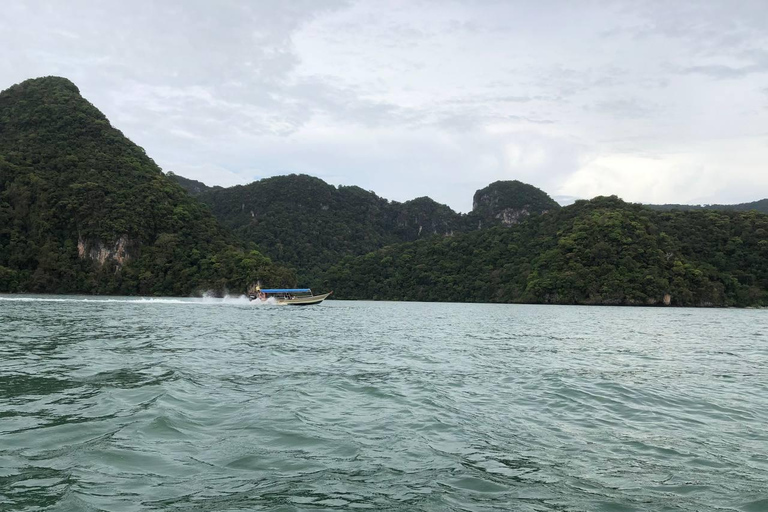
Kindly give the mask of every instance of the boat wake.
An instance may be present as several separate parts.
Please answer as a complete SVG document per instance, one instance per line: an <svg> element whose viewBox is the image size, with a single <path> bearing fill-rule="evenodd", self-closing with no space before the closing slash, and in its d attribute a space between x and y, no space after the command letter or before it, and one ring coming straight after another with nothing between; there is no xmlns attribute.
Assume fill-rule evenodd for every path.
<svg viewBox="0 0 768 512"><path fill-rule="evenodd" d="M44 303L112 303L145 304L170 304L193 305L232 305L249 306L278 305L274 299L270 299L265 302L259 301L250 301L246 295L226 295L222 297L215 297L209 292L200 297L185 298L137 297L124 297L98 298L79 296L62 296L58 297L40 296L0 296L0 302L21 302Z"/></svg>

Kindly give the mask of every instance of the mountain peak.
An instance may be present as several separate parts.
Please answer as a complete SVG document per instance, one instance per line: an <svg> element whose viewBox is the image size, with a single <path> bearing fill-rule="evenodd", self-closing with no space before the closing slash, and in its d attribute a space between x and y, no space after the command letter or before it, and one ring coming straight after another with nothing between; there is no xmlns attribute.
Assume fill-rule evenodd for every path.
<svg viewBox="0 0 768 512"><path fill-rule="evenodd" d="M65 77L58 76L52 75L42 76L44 77L31 78L17 84L18 85L36 84L49 85L64 86L74 90L79 93L79 89L77 87L72 81Z"/></svg>
<svg viewBox="0 0 768 512"><path fill-rule="evenodd" d="M82 96L77 86L65 77L47 76L26 80L0 92L0 112L4 113L0 119L0 127L6 141L16 139L22 144L30 146L36 144L51 147L50 143L57 140L63 143L72 143L71 136L75 135L80 142L106 135L108 131L118 132L112 128L104 114Z"/></svg>
<svg viewBox="0 0 768 512"><path fill-rule="evenodd" d="M28 79L12 86L4 91L0 92L0 96L10 96L14 97L25 96L30 96L40 98L43 94L45 97L45 103L61 100L67 96L74 95L82 99L79 88L70 80L64 77L54 76L45 76L43 77Z"/></svg>
<svg viewBox="0 0 768 512"><path fill-rule="evenodd" d="M203 289L245 288L254 280L269 277L271 283L296 284L291 271L277 267L256 251L244 248L217 224L209 211L170 180L142 149L117 130L97 108L80 95L78 88L65 77L45 77L24 81L0 93L0 269L0 291L172 294L184 295Z"/></svg>
<svg viewBox="0 0 768 512"><path fill-rule="evenodd" d="M560 208L559 204L543 191L531 185L523 183L517 180L497 181L476 192L473 197L473 214L488 220L500 220L502 224L507 225L516 224L529 215L542 213Z"/></svg>

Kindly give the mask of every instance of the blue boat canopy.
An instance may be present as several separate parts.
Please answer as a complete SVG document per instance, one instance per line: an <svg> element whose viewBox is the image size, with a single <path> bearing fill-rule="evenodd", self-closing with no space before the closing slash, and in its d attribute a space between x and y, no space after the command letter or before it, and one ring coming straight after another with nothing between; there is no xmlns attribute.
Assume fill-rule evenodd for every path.
<svg viewBox="0 0 768 512"><path fill-rule="evenodd" d="M264 293L306 293L311 292L311 289L261 289L260 291Z"/></svg>

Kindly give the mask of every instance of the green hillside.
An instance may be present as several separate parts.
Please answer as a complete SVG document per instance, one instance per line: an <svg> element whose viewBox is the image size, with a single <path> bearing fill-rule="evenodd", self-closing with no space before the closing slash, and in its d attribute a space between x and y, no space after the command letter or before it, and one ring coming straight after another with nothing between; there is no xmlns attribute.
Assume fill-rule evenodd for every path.
<svg viewBox="0 0 768 512"><path fill-rule="evenodd" d="M513 181L497 181L484 188L479 190L474 194L472 216L481 222L481 225L489 226L498 224L509 226L520 222L531 215L560 209L560 205L545 193L533 186L513 179Z"/></svg>
<svg viewBox="0 0 768 512"><path fill-rule="evenodd" d="M199 181L183 177L172 172L168 172L168 176L184 188L191 196L198 196L203 193L215 189L219 189L222 187L210 187Z"/></svg>
<svg viewBox="0 0 768 512"><path fill-rule="evenodd" d="M472 212L463 215L425 196L400 204L354 186L334 186L306 175L279 176L232 188L213 187L162 171L141 149L126 138L66 79L49 77L29 80L0 93L0 292L190 295L207 290L243 292L248 284L258 279L272 286L295 286L297 272L302 285L334 289L339 298L587 304L662 304L667 297L673 305L718 306L768 305L768 216L756 211L766 200L742 205L651 209L612 198L598 198L562 208L541 190L517 181L499 181L475 192Z"/></svg>
<svg viewBox="0 0 768 512"><path fill-rule="evenodd" d="M219 221L243 239L258 245L263 252L276 260L294 266L303 281L315 287L320 286L322 273L348 255L362 255L389 245L433 237L439 237L504 224L507 219L521 220L530 215L560 207L540 189L518 182L498 182L475 194L477 210L467 214L461 214L425 196L401 203L384 199L371 192L352 186L333 186L318 178L302 175L281 176L264 179L247 185L227 188L208 187L199 182L173 175L174 179L193 195L210 206Z"/></svg>
<svg viewBox="0 0 768 512"><path fill-rule="evenodd" d="M748 203L732 204L720 204L698 205L667 204L653 205L645 205L652 209L661 211L678 210L706 210L729 211L757 211L763 213L768 213L768 198Z"/></svg>
<svg viewBox="0 0 768 512"><path fill-rule="evenodd" d="M456 236L391 246L361 257L348 257L327 272L325 284L341 297L354 299L585 304L659 305L668 294L672 305L701 306L735 306L768 305L768 216L753 212L655 212L638 205L628 204L614 197L576 203L509 228L494 228Z"/></svg>
<svg viewBox="0 0 768 512"><path fill-rule="evenodd" d="M218 225L208 208L191 197L162 171L144 152L110 124L106 117L81 96L76 86L64 78L49 77L25 81L0 93L0 292L23 292L186 295L208 289L244 291L249 281L261 278L273 283L291 284L296 280L292 272L275 265L252 247L246 248Z"/></svg>
<svg viewBox="0 0 768 512"><path fill-rule="evenodd" d="M316 178L292 175L265 179L245 186L237 186L225 189L212 189L196 197L208 204L221 223L229 228L239 237L254 243L269 256L297 268L303 282L312 285L312 279L323 269L338 261L341 255L366 253L399 240L387 234L383 226L387 201L356 187L334 187Z"/></svg>

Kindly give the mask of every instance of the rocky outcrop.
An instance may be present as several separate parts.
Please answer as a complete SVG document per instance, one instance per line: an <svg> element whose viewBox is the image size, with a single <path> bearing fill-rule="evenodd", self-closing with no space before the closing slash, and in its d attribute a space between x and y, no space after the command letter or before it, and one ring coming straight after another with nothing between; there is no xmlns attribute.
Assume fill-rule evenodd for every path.
<svg viewBox="0 0 768 512"><path fill-rule="evenodd" d="M130 248L132 244L128 238L124 235L119 238L113 245L104 244L101 240L86 240L81 237L78 240L78 255L80 259L89 259L101 266L108 262L113 262L118 268L122 268L132 257Z"/></svg>
<svg viewBox="0 0 768 512"><path fill-rule="evenodd" d="M473 215L490 224L499 223L504 226L510 226L521 222L531 214L541 214L561 207L545 193L536 187L515 180L513 181L498 181L483 189L478 190L473 197Z"/></svg>
<svg viewBox="0 0 768 512"><path fill-rule="evenodd" d="M507 226L507 227L516 224L520 222L530 215L530 212L525 208L518 209L510 208L506 208L494 216L501 221L502 225Z"/></svg>
<svg viewBox="0 0 768 512"><path fill-rule="evenodd" d="M427 197L422 197L401 203L392 203L391 208L393 215L394 230L403 240L412 241L424 237L439 235L446 236L462 226L463 219L461 214L455 212L450 208Z"/></svg>

